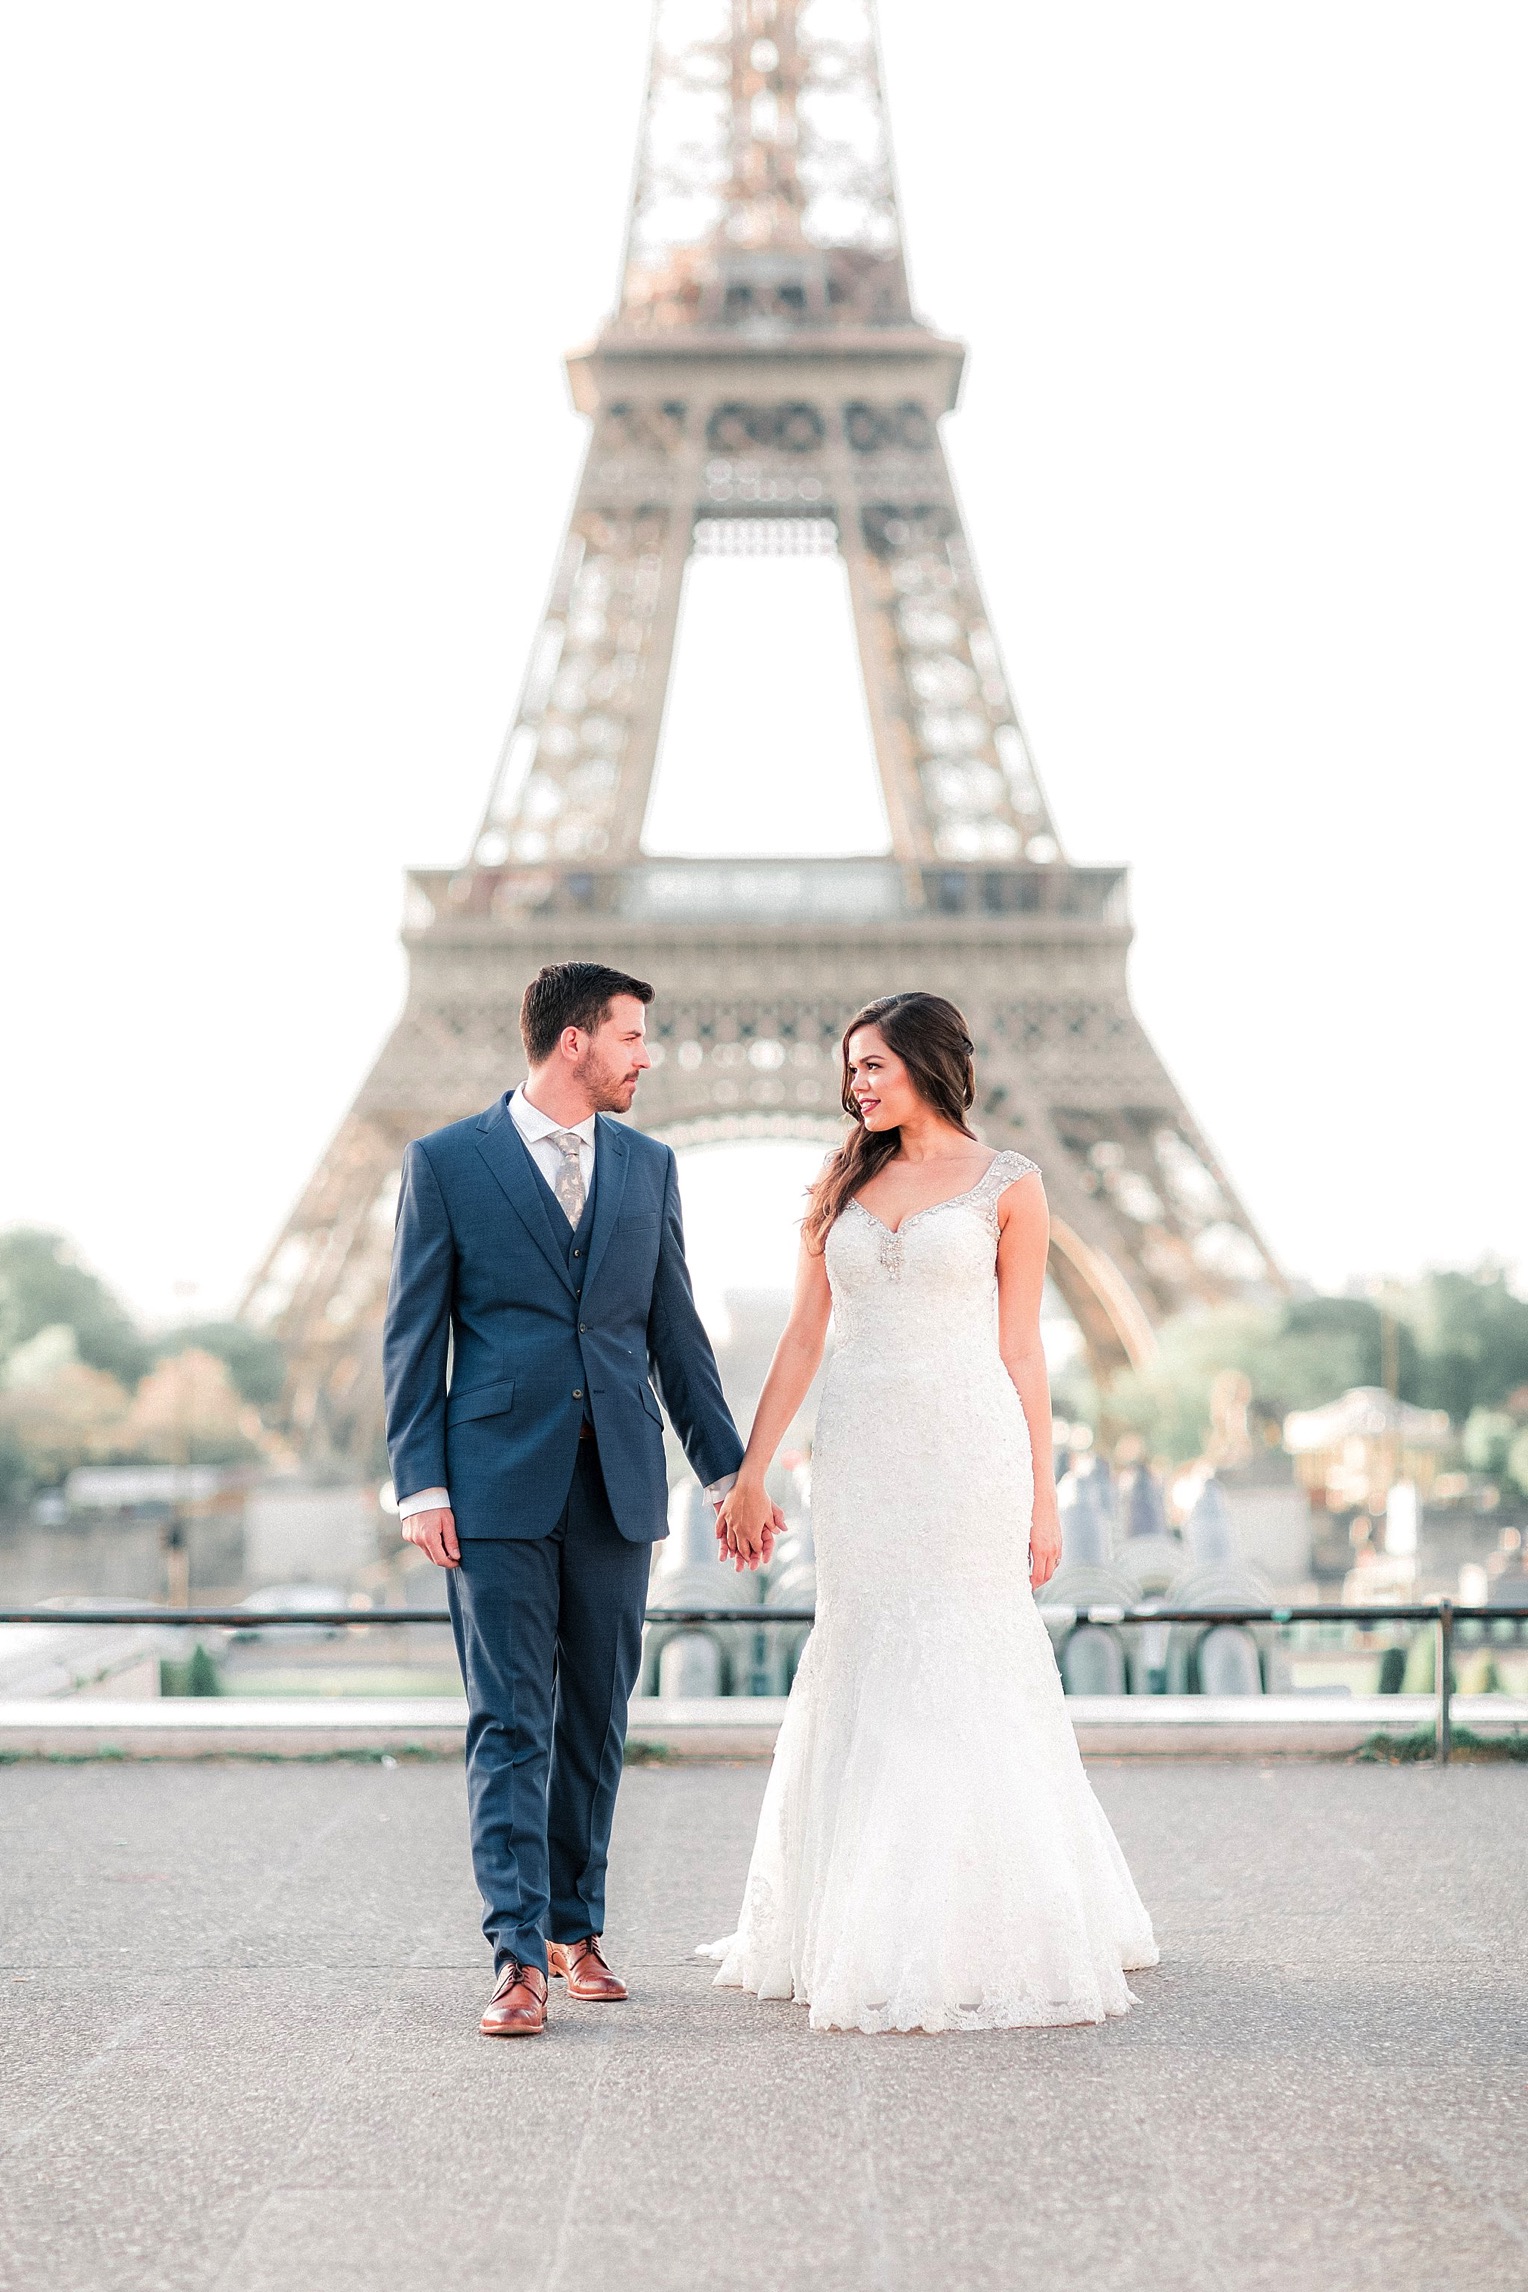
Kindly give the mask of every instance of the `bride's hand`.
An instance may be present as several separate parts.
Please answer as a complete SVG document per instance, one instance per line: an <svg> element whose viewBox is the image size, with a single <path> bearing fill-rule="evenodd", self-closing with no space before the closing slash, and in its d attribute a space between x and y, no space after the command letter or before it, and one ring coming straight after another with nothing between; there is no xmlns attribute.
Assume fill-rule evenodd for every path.
<svg viewBox="0 0 1528 2292"><path fill-rule="evenodd" d="M1053 1493L1037 1491L1030 1533L1031 1582L1034 1591L1038 1592L1054 1575L1061 1559L1061 1534L1058 1513Z"/></svg>
<svg viewBox="0 0 1528 2292"><path fill-rule="evenodd" d="M726 1496L719 1511L717 1527L727 1553L734 1557L737 1570L754 1569L769 1559L776 1533L778 1515L761 1482L748 1482L740 1479Z"/></svg>
<svg viewBox="0 0 1528 2292"><path fill-rule="evenodd" d="M775 1547L788 1531L787 1519L778 1504L770 1503L771 1521L764 1531L761 1565L768 1567L772 1562ZM723 1563L732 1558L740 1571L743 1564L731 1539L724 1515L724 1499L713 1499L713 1506L718 1547L718 1561Z"/></svg>

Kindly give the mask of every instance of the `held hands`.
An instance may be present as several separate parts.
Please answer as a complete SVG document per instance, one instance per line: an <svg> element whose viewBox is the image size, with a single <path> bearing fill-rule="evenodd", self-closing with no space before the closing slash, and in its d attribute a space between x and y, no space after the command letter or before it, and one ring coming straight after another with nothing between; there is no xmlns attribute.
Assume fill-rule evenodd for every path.
<svg viewBox="0 0 1528 2292"><path fill-rule="evenodd" d="M460 1549L452 1510L437 1508L414 1513L401 1523L402 1536L422 1550L437 1567L452 1569L460 1565Z"/></svg>
<svg viewBox="0 0 1528 2292"><path fill-rule="evenodd" d="M718 1561L733 1560L736 1572L770 1564L775 1543L787 1530L783 1514L768 1497L761 1481L751 1483L740 1478L717 1508L716 1529L719 1544Z"/></svg>
<svg viewBox="0 0 1528 2292"><path fill-rule="evenodd" d="M735 1487L717 1510L718 1559L734 1558L737 1571L770 1564L775 1543L787 1530L781 1510L770 1502L760 1485L754 1498L751 1492ZM439 1507L410 1515L401 1525L402 1537L423 1551L438 1568L453 1569L460 1566L460 1548L453 1512Z"/></svg>
<svg viewBox="0 0 1528 2292"><path fill-rule="evenodd" d="M1042 1486L1036 1489L1030 1536L1031 1584L1036 1593L1055 1573L1061 1559L1061 1531L1053 1486Z"/></svg>

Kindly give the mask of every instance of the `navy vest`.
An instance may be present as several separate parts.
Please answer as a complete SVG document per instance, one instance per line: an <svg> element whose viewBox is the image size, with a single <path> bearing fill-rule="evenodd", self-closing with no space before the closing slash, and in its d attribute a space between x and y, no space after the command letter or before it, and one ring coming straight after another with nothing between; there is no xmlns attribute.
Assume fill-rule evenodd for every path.
<svg viewBox="0 0 1528 2292"><path fill-rule="evenodd" d="M526 1150L551 1228L569 1268L573 1272L573 1252L576 1247L586 1258L592 1230L598 1174L598 1154L595 1158L596 1166L577 1228L571 1226L564 1208L542 1174L534 1156ZM575 1273L575 1287L580 1286Z"/></svg>

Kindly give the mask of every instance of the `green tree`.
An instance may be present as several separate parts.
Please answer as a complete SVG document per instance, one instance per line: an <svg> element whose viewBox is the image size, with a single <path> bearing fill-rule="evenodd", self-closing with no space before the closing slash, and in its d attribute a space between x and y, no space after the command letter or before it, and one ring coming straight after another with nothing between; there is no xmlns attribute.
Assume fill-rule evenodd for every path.
<svg viewBox="0 0 1528 2292"><path fill-rule="evenodd" d="M198 1322L167 1332L153 1341L153 1358L160 1361L193 1350L213 1355L224 1363L241 1398L260 1408L279 1400L284 1381L286 1360L277 1341L232 1322Z"/></svg>
<svg viewBox="0 0 1528 2292"><path fill-rule="evenodd" d="M1284 1309L1280 1337L1292 1380L1308 1392L1313 1382L1329 1382L1332 1374L1342 1378L1322 1398L1361 1386L1380 1387L1386 1380L1384 1321L1379 1305L1368 1297L1315 1297L1291 1300ZM1395 1358L1400 1398L1415 1400L1418 1383L1418 1346L1398 1299L1390 1308L1395 1317ZM1315 1400L1303 1400L1291 1406L1319 1406Z"/></svg>
<svg viewBox="0 0 1528 2292"><path fill-rule="evenodd" d="M1082 1363L1071 1365L1056 1381L1056 1409L1100 1426L1107 1437L1137 1431L1153 1454L1181 1461L1200 1452L1208 1429L1210 1384L1221 1370L1240 1369L1252 1383L1252 1415L1272 1428L1293 1411L1319 1407L1355 1387L1380 1385L1385 1373L1384 1325L1379 1305L1371 1298L1309 1297L1290 1300L1274 1311L1235 1307L1192 1310L1161 1327L1155 1358L1141 1368L1118 1376L1102 1396L1094 1391ZM1514 1295L1499 1267L1474 1272L1438 1272L1388 1294L1400 1398L1446 1411L1464 1431L1465 1461L1472 1470L1528 1491L1528 1302Z"/></svg>
<svg viewBox="0 0 1528 2292"><path fill-rule="evenodd" d="M249 1404L241 1402L224 1361L200 1349L183 1351L156 1363L140 1383L121 1431L131 1453L146 1460L168 1463L228 1464L252 1459L258 1452L258 1420Z"/></svg>
<svg viewBox="0 0 1528 2292"><path fill-rule="evenodd" d="M32 1489L32 1474L26 1450L12 1429L0 1427L0 1506L21 1502Z"/></svg>
<svg viewBox="0 0 1528 2292"><path fill-rule="evenodd" d="M1518 1429L1505 1457L1505 1476L1521 1494L1528 1496L1528 1425Z"/></svg>
<svg viewBox="0 0 1528 2292"><path fill-rule="evenodd" d="M1273 1310L1237 1306L1194 1311L1174 1318L1160 1329L1157 1355L1147 1365L1116 1378L1103 1398L1099 1415L1111 1435L1127 1429L1140 1434L1151 1453L1181 1462L1201 1453L1210 1425L1210 1388L1217 1374L1231 1368L1245 1373L1252 1386L1251 1417L1269 1427L1280 1427L1290 1411L1319 1407L1358 1384L1378 1382L1381 1325L1377 1308L1367 1300L1299 1299ZM1074 1402L1074 1413L1089 1413Z"/></svg>
<svg viewBox="0 0 1528 2292"><path fill-rule="evenodd" d="M1247 1370L1253 1381L1255 1405L1264 1416L1280 1421L1293 1410L1314 1409L1356 1387L1380 1385L1383 1375L1383 1331L1379 1308L1369 1299L1317 1297L1289 1300L1280 1313L1277 1326ZM1414 1376L1414 1346L1404 1325L1398 1330L1400 1382L1403 1395Z"/></svg>
<svg viewBox="0 0 1528 2292"><path fill-rule="evenodd" d="M197 1642L189 1661L165 1658L160 1661L160 1693L169 1697L195 1697L218 1696L224 1692L221 1677L215 1661L201 1642Z"/></svg>
<svg viewBox="0 0 1528 2292"><path fill-rule="evenodd" d="M74 1331L78 1357L86 1366L106 1372L127 1387L134 1386L150 1362L150 1349L124 1307L100 1278L80 1264L68 1242L58 1233L17 1227L0 1235L0 1365L43 1329L63 1325Z"/></svg>
<svg viewBox="0 0 1528 2292"><path fill-rule="evenodd" d="M0 1448L10 1460L6 1476L8 1499L15 1500L32 1488L57 1486L77 1464L116 1461L130 1451L127 1442L128 1394L112 1375L70 1358L39 1379L0 1391Z"/></svg>
<svg viewBox="0 0 1528 2292"><path fill-rule="evenodd" d="M197 1642L187 1669L186 1693L193 1697L217 1696L222 1693L221 1680L215 1664L204 1645Z"/></svg>
<svg viewBox="0 0 1528 2292"><path fill-rule="evenodd" d="M1506 1471L1517 1427L1514 1418L1503 1412L1477 1408L1470 1412L1464 1427L1461 1445L1465 1464L1469 1470L1493 1478L1498 1478Z"/></svg>
<svg viewBox="0 0 1528 2292"><path fill-rule="evenodd" d="M1446 1409L1456 1425L1464 1423L1475 1409L1499 1410L1519 1390L1528 1386L1528 1301L1514 1294L1501 1267L1489 1264L1472 1271L1433 1271L1406 1293L1401 1307L1416 1339L1418 1364L1416 1399L1423 1405Z"/></svg>
<svg viewBox="0 0 1528 2292"><path fill-rule="evenodd" d="M1209 1391L1215 1376L1225 1369L1242 1369L1253 1382L1255 1408L1260 1403L1259 1381L1254 1369L1278 1334L1278 1316L1256 1308L1230 1307L1181 1314L1161 1328L1157 1353L1149 1363L1116 1377L1102 1398L1100 1418L1108 1438L1128 1430L1139 1434L1152 1454L1183 1462L1201 1453L1210 1423Z"/></svg>

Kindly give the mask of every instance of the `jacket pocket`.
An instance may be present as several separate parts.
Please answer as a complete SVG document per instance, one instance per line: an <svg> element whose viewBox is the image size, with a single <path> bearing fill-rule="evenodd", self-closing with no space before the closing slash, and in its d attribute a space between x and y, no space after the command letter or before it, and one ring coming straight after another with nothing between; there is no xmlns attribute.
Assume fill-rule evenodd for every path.
<svg viewBox="0 0 1528 2292"><path fill-rule="evenodd" d="M480 1386L459 1393L454 1390L447 1396L446 1421L448 1426L464 1421L508 1412L512 1407L515 1385L514 1380L500 1380L488 1385Z"/></svg>
<svg viewBox="0 0 1528 2292"><path fill-rule="evenodd" d="M661 1408L648 1382L644 1379L639 1382L639 1398L645 1411L661 1429L663 1421Z"/></svg>

